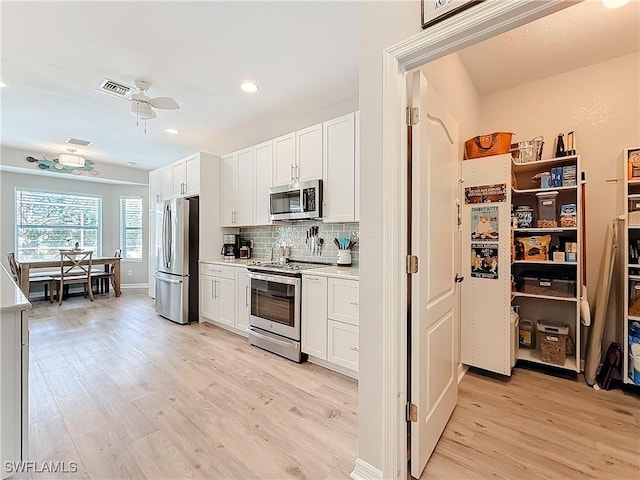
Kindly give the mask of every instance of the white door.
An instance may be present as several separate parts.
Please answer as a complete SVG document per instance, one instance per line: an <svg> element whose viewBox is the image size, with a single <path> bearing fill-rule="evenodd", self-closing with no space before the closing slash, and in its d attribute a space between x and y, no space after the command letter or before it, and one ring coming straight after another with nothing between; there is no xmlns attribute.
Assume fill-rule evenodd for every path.
<svg viewBox="0 0 640 480"><path fill-rule="evenodd" d="M201 316L212 320L217 318L217 303L214 296L214 277L206 275L200 275L200 312Z"/></svg>
<svg viewBox="0 0 640 480"><path fill-rule="evenodd" d="M322 178L322 140L323 132L322 123L299 131L295 131L296 159L296 165L294 169L294 177L299 182L303 182Z"/></svg>
<svg viewBox="0 0 640 480"><path fill-rule="evenodd" d="M324 223L339 222L349 222L354 221L355 179L355 142L354 113L346 115L323 123L323 208L323 219Z"/></svg>
<svg viewBox="0 0 640 480"><path fill-rule="evenodd" d="M420 71L412 74L413 86L412 106L420 108L418 125L412 127L412 179L411 254L419 258L418 272L411 277L411 403L417 407L417 418L411 424L411 476L418 478L425 467L456 405L458 392L455 350L455 318L457 314L455 288L455 238L457 227L456 199L457 193L458 125Z"/></svg>
<svg viewBox="0 0 640 480"><path fill-rule="evenodd" d="M237 316L235 324L235 328L242 331L248 331L250 308L250 279L247 270L244 268L238 268L236 274L237 311Z"/></svg>
<svg viewBox="0 0 640 480"><path fill-rule="evenodd" d="M184 190L186 196L190 196L199 195L200 191L200 161L201 163L200 154L185 159L185 185Z"/></svg>
<svg viewBox="0 0 640 480"><path fill-rule="evenodd" d="M307 275L303 275L302 282L302 298L301 345L303 353L325 360L327 360L327 277Z"/></svg>
<svg viewBox="0 0 640 480"><path fill-rule="evenodd" d="M269 190L272 180L272 164L273 160L272 149L272 142L270 141L255 146L254 167L254 225L266 225L271 223L270 218L270 199Z"/></svg>
<svg viewBox="0 0 640 480"><path fill-rule="evenodd" d="M222 157L221 162L221 177L220 200L220 220L221 226L234 226L236 219L236 201L235 197L236 191L236 153Z"/></svg>
<svg viewBox="0 0 640 480"><path fill-rule="evenodd" d="M185 165L184 161L180 161L172 164L172 195L174 198L184 196L185 192Z"/></svg>
<svg viewBox="0 0 640 480"><path fill-rule="evenodd" d="M215 277L214 280L214 296L217 302L218 307L216 320L221 323L234 327L235 321L235 307L236 303L235 292L235 279L230 279Z"/></svg>
<svg viewBox="0 0 640 480"><path fill-rule="evenodd" d="M292 133L273 139L273 179L272 186L291 184L294 180L294 173L296 156L295 141L295 133Z"/></svg>
<svg viewBox="0 0 640 480"><path fill-rule="evenodd" d="M161 197L162 201L164 201L172 198L173 194L172 169L172 165L161 168Z"/></svg>

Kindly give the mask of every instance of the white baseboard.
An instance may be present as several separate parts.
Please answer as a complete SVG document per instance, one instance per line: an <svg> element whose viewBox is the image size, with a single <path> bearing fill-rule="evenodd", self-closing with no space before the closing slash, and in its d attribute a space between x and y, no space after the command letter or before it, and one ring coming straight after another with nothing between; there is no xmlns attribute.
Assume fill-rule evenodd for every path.
<svg viewBox="0 0 640 480"><path fill-rule="evenodd" d="M350 476L352 480L382 480L383 476L382 471L374 467L369 464L358 458L355 463L355 467Z"/></svg>
<svg viewBox="0 0 640 480"><path fill-rule="evenodd" d="M458 383L460 383L467 372L469 368L468 366L461 363L458 366Z"/></svg>
<svg viewBox="0 0 640 480"><path fill-rule="evenodd" d="M142 284L143 283L137 284L130 283L128 284L122 284L122 282L120 286L121 290L130 289L141 289L143 288L148 289L149 287L148 283Z"/></svg>

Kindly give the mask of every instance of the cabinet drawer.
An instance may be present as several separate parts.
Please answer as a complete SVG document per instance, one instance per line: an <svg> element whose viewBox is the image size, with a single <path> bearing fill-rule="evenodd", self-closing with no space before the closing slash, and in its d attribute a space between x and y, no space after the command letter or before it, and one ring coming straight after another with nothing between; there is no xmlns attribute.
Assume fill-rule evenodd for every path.
<svg viewBox="0 0 640 480"><path fill-rule="evenodd" d="M220 265L216 264L200 263L199 267L200 271L199 273L213 276L231 279L235 279L236 268L232 266Z"/></svg>
<svg viewBox="0 0 640 480"><path fill-rule="evenodd" d="M359 330L357 326L347 324L330 320L328 320L328 351L327 360L334 363L358 372L359 356Z"/></svg>
<svg viewBox="0 0 640 480"><path fill-rule="evenodd" d="M359 325L359 282L354 280L349 280L333 278L328 278L328 318L353 325Z"/></svg>

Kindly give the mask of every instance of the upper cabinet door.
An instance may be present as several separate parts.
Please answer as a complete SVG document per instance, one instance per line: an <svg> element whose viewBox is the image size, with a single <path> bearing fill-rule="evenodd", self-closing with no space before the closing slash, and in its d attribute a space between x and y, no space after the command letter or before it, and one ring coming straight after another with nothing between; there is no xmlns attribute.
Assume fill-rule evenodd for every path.
<svg viewBox="0 0 640 480"><path fill-rule="evenodd" d="M149 213L155 213L156 209L162 207L157 207L162 201L162 169L158 169L149 172Z"/></svg>
<svg viewBox="0 0 640 480"><path fill-rule="evenodd" d="M173 196L172 170L172 166L166 166L161 169L161 199L164 201L172 198Z"/></svg>
<svg viewBox="0 0 640 480"><path fill-rule="evenodd" d="M174 198L184 196L185 192L185 165L184 161L180 161L175 163L171 165L172 175L172 195Z"/></svg>
<svg viewBox="0 0 640 480"><path fill-rule="evenodd" d="M294 176L298 182L321 179L322 177L322 144L323 130L322 123L314 126L295 132L296 158L296 166L294 169Z"/></svg>
<svg viewBox="0 0 640 480"><path fill-rule="evenodd" d="M286 135L273 139L273 180L272 182L273 186L291 184L294 180L294 173L296 165L296 142L294 132Z"/></svg>
<svg viewBox="0 0 640 480"><path fill-rule="evenodd" d="M254 193L254 225L266 225L271 223L270 218L270 200L269 189L271 186L273 154L273 143L270 141L254 146L254 182L255 186Z"/></svg>
<svg viewBox="0 0 640 480"><path fill-rule="evenodd" d="M360 219L360 114L358 110L355 113L355 177L354 196L355 194L354 205L355 209L354 220L359 223Z"/></svg>
<svg viewBox="0 0 640 480"><path fill-rule="evenodd" d="M253 224L253 206L254 176L254 147L236 152L236 190L235 194L236 204L236 213L235 224L241 226L248 226Z"/></svg>
<svg viewBox="0 0 640 480"><path fill-rule="evenodd" d="M200 155L195 155L185 159L184 162L185 181L184 194L186 196L192 196L199 195L200 191Z"/></svg>
<svg viewBox="0 0 640 480"><path fill-rule="evenodd" d="M236 202L235 198L236 188L236 153L224 156L221 158L221 171L220 180L221 184L220 193L220 220L221 226L234 226L236 219Z"/></svg>
<svg viewBox="0 0 640 480"><path fill-rule="evenodd" d="M355 203L355 140L354 114L352 113L323 123L323 192L324 222L349 222L354 221Z"/></svg>

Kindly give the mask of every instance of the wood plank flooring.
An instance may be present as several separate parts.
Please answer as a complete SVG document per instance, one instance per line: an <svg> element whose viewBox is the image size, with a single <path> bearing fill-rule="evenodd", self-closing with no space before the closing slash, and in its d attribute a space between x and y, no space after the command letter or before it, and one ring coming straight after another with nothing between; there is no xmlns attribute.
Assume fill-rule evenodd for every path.
<svg viewBox="0 0 640 480"><path fill-rule="evenodd" d="M568 380L517 367L510 380L490 377L469 371L460 384L458 404L421 478L426 479L478 479L494 478L517 479L640 479L640 400L639 395L618 390L595 391L586 384L581 376L576 380Z"/></svg>
<svg viewBox="0 0 640 480"><path fill-rule="evenodd" d="M32 474L34 478L156 479L181 478L221 479L226 478L311 479L348 478L357 456L357 382L309 363L299 365L253 347L245 339L206 323L182 326L158 317L145 291L126 290L120 298L99 297L92 303L82 298L65 299L61 307L37 301L30 315L30 461L78 462L76 474Z"/></svg>
<svg viewBox="0 0 640 480"><path fill-rule="evenodd" d="M357 455L357 382L308 363L297 365L251 346L242 338L208 324L181 326L157 317L145 292L126 290L121 298L102 297L91 303L81 297L65 300L61 307L37 301L31 314L30 460L78 462L77 474L33 474L29 478L156 479L183 478L206 479L237 478L347 479ZM637 395L617 391L595 392L581 380L572 381L518 368L509 381L469 372L460 385L459 403L422 477L428 479L506 478L511 479L565 478L640 479L640 403Z"/></svg>

